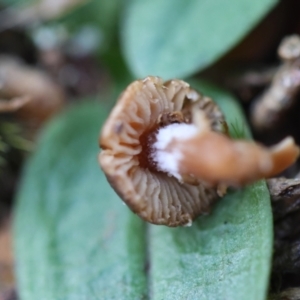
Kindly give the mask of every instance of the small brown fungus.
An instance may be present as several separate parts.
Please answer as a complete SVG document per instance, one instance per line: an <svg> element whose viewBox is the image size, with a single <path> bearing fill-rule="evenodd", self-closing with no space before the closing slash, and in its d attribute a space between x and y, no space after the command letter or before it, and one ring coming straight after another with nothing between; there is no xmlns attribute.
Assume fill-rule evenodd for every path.
<svg viewBox="0 0 300 300"><path fill-rule="evenodd" d="M233 141L227 134L227 126L222 113L216 104L209 98L202 95L190 87L187 83L180 80L172 80L165 82L159 77L147 77L147 79L134 81L122 94L102 130L100 140L101 152L99 156L100 165L104 171L109 182L127 205L142 218L148 222L170 226L190 225L195 218L202 214L208 213L212 205L226 189L226 185L240 186L265 177L271 176L283 170L296 160L299 151L295 145L292 138L288 138L269 150L251 141Z"/></svg>

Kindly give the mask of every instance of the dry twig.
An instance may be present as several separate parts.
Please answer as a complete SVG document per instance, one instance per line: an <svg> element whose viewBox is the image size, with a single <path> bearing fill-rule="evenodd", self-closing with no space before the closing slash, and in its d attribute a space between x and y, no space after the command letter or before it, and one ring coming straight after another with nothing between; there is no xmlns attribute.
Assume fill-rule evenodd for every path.
<svg viewBox="0 0 300 300"><path fill-rule="evenodd" d="M36 68L32 68L13 58L5 56L0 56L0 98L11 100L8 102L0 101L0 111L16 111L16 115L27 121L39 125L56 113L63 107L65 100L65 94L61 87L50 78L47 74Z"/></svg>
<svg viewBox="0 0 300 300"><path fill-rule="evenodd" d="M300 228L299 224L300 212L300 179L275 178L268 180L268 185L271 197L273 213L274 215L275 243L273 267L273 272L286 273L296 273L300 271Z"/></svg>
<svg viewBox="0 0 300 300"><path fill-rule="evenodd" d="M251 116L252 122L256 129L259 130L267 129L277 124L277 123L280 118L293 104L294 100L300 89L300 37L296 35L292 35L292 36L285 38L279 46L278 53L283 62L276 72L269 88L264 92L262 96L255 101L252 109Z"/></svg>

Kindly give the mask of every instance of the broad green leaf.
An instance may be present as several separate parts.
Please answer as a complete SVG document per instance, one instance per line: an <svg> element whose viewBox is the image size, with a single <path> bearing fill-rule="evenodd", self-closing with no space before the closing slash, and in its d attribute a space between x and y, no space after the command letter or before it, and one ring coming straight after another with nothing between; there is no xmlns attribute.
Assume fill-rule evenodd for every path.
<svg viewBox="0 0 300 300"><path fill-rule="evenodd" d="M272 251L272 230L268 192L264 182L259 182L242 190L230 193L217 204L210 216L199 218L191 228L184 228L172 229L161 227L151 227L150 234L151 246L149 250L151 265L150 273L152 285L152 299L184 299L245 300L261 300L266 299Z"/></svg>
<svg viewBox="0 0 300 300"><path fill-rule="evenodd" d="M167 79L176 77L181 78L189 76L212 63L241 40L265 15L279 0L150 0L131 0L124 14L122 26L122 38L123 50L129 66L133 73L140 78L149 75L157 75Z"/></svg>
<svg viewBox="0 0 300 300"><path fill-rule="evenodd" d="M175 300L179 299L250 300L262 300L266 298L271 264L272 246L272 219L269 194L265 183L261 181L240 190L229 192L216 206L210 215L198 219L191 228L171 228L150 226L150 247L149 251L151 266L150 271L152 299L170 299ZM245 137L249 137L249 131L239 106L235 103L230 95L219 90L210 85L202 83L198 84L194 80L193 85L207 95L213 96L225 113L229 124L233 122L241 128L245 127ZM219 153L222 155L222 148Z"/></svg>
<svg viewBox="0 0 300 300"><path fill-rule="evenodd" d="M22 300L55 300L138 299L143 299L146 292L145 261L145 224L127 209L110 187L97 162L99 128L107 114L97 104L87 104L78 107L50 125L40 142L38 151L30 161L25 171L19 194L15 218L15 238L16 267L20 296Z"/></svg>

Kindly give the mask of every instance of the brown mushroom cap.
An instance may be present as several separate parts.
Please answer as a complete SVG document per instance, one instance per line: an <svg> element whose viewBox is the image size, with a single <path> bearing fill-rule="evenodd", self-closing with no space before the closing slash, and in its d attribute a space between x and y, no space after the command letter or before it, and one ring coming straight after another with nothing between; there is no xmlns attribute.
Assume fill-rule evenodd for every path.
<svg viewBox="0 0 300 300"><path fill-rule="evenodd" d="M146 79L133 82L120 97L102 130L100 145L103 150L99 156L99 160L108 180L125 203L136 213L145 220L152 223L170 226L189 225L196 217L209 211L212 204L218 198L216 189L187 177L182 183L176 178L158 170L150 158L151 140L158 129L171 123L191 122L191 110L196 107L203 110L210 121L212 129L219 132L223 131L224 118L218 107L212 102L210 98L204 97L194 90L186 83L180 80L172 80L164 83L162 79L157 77L147 77Z"/></svg>

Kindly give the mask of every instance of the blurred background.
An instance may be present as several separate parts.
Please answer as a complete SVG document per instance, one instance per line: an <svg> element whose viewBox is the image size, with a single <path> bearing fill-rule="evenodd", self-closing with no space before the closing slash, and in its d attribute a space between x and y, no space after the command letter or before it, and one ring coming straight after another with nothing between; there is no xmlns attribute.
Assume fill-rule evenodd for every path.
<svg viewBox="0 0 300 300"><path fill-rule="evenodd" d="M157 75L167 79L176 77L182 79L195 77L210 81L235 95L243 107L256 139L267 145L277 142L287 135L291 135L300 143L299 93L300 79L300 41L296 35L300 33L300 2L296 0L268 1L233 1L224 9L218 0L214 4L204 1L144 1L96 0L0 0L0 225L0 299L17 299L13 268L14 260L11 247L11 222L15 196L26 159L35 149L36 140L45 124L56 115L77 103L91 99L115 99L132 80L150 75ZM293 257L285 253L289 262L288 271L284 269L284 263L278 264L282 274L273 276L274 291L300 287L300 230L298 213L290 222L293 232L284 240L294 247ZM299 165L295 164L284 175L291 178L298 178ZM277 106L271 108L267 98L276 89ZM283 44L283 39L292 35L292 39ZM113 102L107 100L106 106L111 107ZM280 44L284 49L278 54Z"/></svg>

